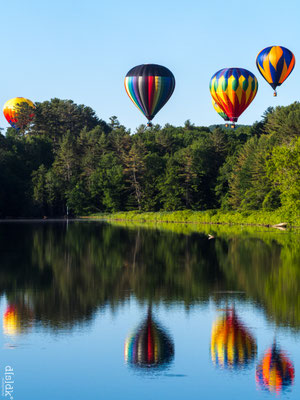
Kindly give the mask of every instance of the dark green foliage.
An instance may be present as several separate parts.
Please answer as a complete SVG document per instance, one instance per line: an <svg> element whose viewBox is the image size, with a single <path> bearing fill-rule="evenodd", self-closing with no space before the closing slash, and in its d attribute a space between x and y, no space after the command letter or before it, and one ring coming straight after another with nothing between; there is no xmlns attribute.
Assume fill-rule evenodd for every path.
<svg viewBox="0 0 300 400"><path fill-rule="evenodd" d="M281 207L285 210L290 209L293 214L299 212L299 145L295 138L300 137L300 103L294 103L287 107L268 108L261 120L250 126L239 126L234 130L218 126L211 130L206 127L197 127L188 120L182 128L167 124L163 127L157 125L147 128L142 124L133 135L113 116L108 124L99 119L91 108L76 104L69 100L54 99L36 105L36 116L26 131L20 133L9 127L5 136L0 135L0 217L59 216L65 216L68 208L71 215L137 210L144 211L209 210L221 208L225 210L259 210L272 211Z"/></svg>

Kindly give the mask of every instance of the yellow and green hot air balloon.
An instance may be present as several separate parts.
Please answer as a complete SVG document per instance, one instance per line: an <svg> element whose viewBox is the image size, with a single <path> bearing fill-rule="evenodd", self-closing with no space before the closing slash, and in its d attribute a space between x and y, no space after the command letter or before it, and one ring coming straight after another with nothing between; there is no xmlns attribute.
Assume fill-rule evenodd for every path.
<svg viewBox="0 0 300 400"><path fill-rule="evenodd" d="M211 357L214 364L222 368L229 369L241 369L247 366L255 359L257 350L256 342L252 335L240 321L237 317L234 310L227 310L223 316L217 319L213 326L211 338Z"/></svg>
<svg viewBox="0 0 300 400"><path fill-rule="evenodd" d="M277 96L276 88L282 84L286 80L293 70L295 63L295 57L293 53L288 49L282 46L271 46L265 48L257 55L256 62L257 67L259 71L263 77L270 85L274 90L274 96Z"/></svg>
<svg viewBox="0 0 300 400"><path fill-rule="evenodd" d="M212 98L218 106L227 116L234 126L240 116L251 103L256 95L258 88L258 83L254 74L247 70L242 68L226 68L221 70L220 70L213 75L210 81L209 87Z"/></svg>
<svg viewBox="0 0 300 400"><path fill-rule="evenodd" d="M22 97L17 97L9 100L4 104L3 111L4 115L6 119L13 128L18 130L25 129L27 125L31 122L34 117L35 113L35 107L34 103L30 100Z"/></svg>
<svg viewBox="0 0 300 400"><path fill-rule="evenodd" d="M226 122L230 120L226 114L218 105L214 100L213 98L212 100L212 104L215 110ZM228 127L228 124L225 124L226 127Z"/></svg>

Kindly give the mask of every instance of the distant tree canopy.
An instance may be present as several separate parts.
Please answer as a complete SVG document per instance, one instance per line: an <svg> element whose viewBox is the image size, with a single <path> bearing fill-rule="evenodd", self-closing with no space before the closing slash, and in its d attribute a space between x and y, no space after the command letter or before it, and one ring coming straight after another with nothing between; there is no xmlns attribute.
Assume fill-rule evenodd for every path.
<svg viewBox="0 0 300 400"><path fill-rule="evenodd" d="M260 209L273 210L280 207L294 212L299 210L300 176L300 103L296 102L286 107L268 108L260 121L250 126L240 126L233 130L220 126L208 127L196 126L187 120L183 127L153 125L150 129L143 125L139 126L134 134L120 124L116 116L111 117L109 124L99 119L91 108L76 104L70 100L54 99L36 104L35 117L24 133L8 127L5 137L0 134L0 217L55 216L66 215L66 206L73 215L136 209L148 211L189 209L200 210L219 208L237 210L255 210Z"/></svg>

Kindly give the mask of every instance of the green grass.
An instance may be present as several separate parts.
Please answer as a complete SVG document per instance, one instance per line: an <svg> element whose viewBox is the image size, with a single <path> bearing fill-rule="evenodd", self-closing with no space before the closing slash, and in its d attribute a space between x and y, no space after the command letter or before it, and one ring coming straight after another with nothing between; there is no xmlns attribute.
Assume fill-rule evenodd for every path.
<svg viewBox="0 0 300 400"><path fill-rule="evenodd" d="M259 225L266 226L273 225L285 222L290 226L300 226L300 215L293 215L279 209L275 211L223 211L219 210L197 211L185 210L181 211L167 212L162 211L158 212L141 212L137 211L121 212L110 214L94 214L84 218L99 218L109 220L119 220L141 222L168 223L188 223L211 224L249 225Z"/></svg>

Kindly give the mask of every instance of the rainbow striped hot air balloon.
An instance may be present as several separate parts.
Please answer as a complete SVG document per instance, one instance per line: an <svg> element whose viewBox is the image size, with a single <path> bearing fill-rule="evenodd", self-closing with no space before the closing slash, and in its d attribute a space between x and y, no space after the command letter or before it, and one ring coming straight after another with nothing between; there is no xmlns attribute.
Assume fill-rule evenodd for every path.
<svg viewBox="0 0 300 400"><path fill-rule="evenodd" d="M279 349L275 342L272 347L268 349L259 365L257 366L256 371L256 381L260 388L271 392L275 392L278 394L283 390L293 384L295 373L293 365L284 352Z"/></svg>
<svg viewBox="0 0 300 400"><path fill-rule="evenodd" d="M263 77L271 86L274 90L274 96L277 96L276 88L282 84L285 81L292 71L295 65L295 57L293 53L285 47L281 46L271 46L264 49L257 55L256 62L257 67L259 71Z"/></svg>
<svg viewBox="0 0 300 400"><path fill-rule="evenodd" d="M160 368L168 365L172 360L174 356L174 346L172 341L159 325L152 320L151 312L149 312L146 320L140 327L137 332L133 334L126 339L124 352L125 356L125 361L130 365L140 367L158 367Z"/></svg>
<svg viewBox="0 0 300 400"><path fill-rule="evenodd" d="M213 99L224 113L228 116L229 120L233 122L233 126L240 116L250 104L253 100L258 90L258 83L256 78L253 73L245 69L239 68L226 68L218 71L211 78L209 86L211 95Z"/></svg>
<svg viewBox="0 0 300 400"><path fill-rule="evenodd" d="M250 364L256 357L257 346L255 340L250 333L238 319L234 310L228 310L222 317L217 319L213 326L211 338L211 357L214 364L222 368L231 369L241 369Z"/></svg>
<svg viewBox="0 0 300 400"><path fill-rule="evenodd" d="M170 70L163 66L152 64L142 64L131 69L127 74L124 81L125 89L129 97L139 110L145 115L148 120L148 126L152 126L150 122L158 112L167 102L173 93L175 86L175 80L174 76Z"/></svg>
<svg viewBox="0 0 300 400"><path fill-rule="evenodd" d="M6 119L13 128L18 130L23 129L31 122L34 117L34 111L35 107L34 103L30 100L22 97L17 97L9 100L4 104L3 111L4 115Z"/></svg>

